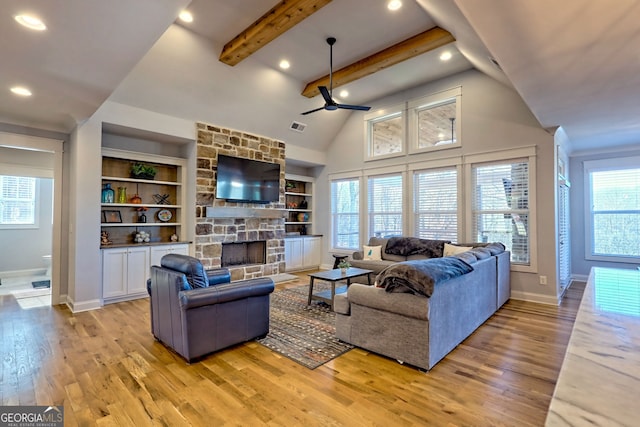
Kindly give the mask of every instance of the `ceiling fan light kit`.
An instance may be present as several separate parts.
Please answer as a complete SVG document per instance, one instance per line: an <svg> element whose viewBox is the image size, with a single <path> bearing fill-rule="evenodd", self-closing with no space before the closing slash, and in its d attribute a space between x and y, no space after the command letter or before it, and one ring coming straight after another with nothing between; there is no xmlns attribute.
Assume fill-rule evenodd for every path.
<svg viewBox="0 0 640 427"><path fill-rule="evenodd" d="M325 102L324 106L301 113L303 115L305 115L322 110L335 111L333 110L341 109L365 111L369 111L371 107L367 106L341 104L334 102L332 95L333 84L332 77L332 70L333 66L332 56L333 46L337 39L333 37L328 37L326 40L330 47L330 62L329 85L329 89L325 86L317 86Z"/></svg>

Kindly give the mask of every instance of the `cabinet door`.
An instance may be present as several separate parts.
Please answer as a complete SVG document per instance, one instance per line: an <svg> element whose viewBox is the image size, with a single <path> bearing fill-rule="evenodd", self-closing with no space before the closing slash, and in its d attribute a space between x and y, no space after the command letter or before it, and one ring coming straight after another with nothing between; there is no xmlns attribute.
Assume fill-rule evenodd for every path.
<svg viewBox="0 0 640 427"><path fill-rule="evenodd" d="M302 239L285 239L285 262L287 271L303 269L303 246Z"/></svg>
<svg viewBox="0 0 640 427"><path fill-rule="evenodd" d="M128 248L127 265L127 293L129 294L146 293L146 281L150 276L149 251L149 247Z"/></svg>
<svg viewBox="0 0 640 427"><path fill-rule="evenodd" d="M103 287L102 298L110 298L114 297L125 296L127 292L127 248L120 248L116 249L109 249L103 250L102 277Z"/></svg>
<svg viewBox="0 0 640 427"><path fill-rule="evenodd" d="M150 249L150 266L161 266L161 258L165 255L171 253L171 245L163 245L159 246L152 246Z"/></svg>
<svg viewBox="0 0 640 427"><path fill-rule="evenodd" d="M304 255L303 260L303 264L305 268L316 267L321 264L322 254L321 256L322 247L321 238L317 237L312 237L303 239L304 243L303 253Z"/></svg>
<svg viewBox="0 0 640 427"><path fill-rule="evenodd" d="M185 255L189 255L189 248L188 244L174 244L176 245L171 245L171 253L173 253Z"/></svg>

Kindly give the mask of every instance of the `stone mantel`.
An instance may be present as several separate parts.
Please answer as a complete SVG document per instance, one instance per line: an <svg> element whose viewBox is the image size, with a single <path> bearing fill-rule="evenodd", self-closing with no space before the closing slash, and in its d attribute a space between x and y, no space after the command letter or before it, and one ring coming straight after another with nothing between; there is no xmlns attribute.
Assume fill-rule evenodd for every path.
<svg viewBox="0 0 640 427"><path fill-rule="evenodd" d="M283 209L263 208L230 207L218 207L206 206L206 217L209 218L286 218L287 214L287 210Z"/></svg>

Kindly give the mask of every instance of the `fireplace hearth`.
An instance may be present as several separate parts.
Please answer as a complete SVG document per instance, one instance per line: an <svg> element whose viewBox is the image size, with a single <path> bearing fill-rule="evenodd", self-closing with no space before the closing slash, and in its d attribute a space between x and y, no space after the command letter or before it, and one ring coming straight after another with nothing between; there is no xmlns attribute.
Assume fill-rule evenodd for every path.
<svg viewBox="0 0 640 427"><path fill-rule="evenodd" d="M259 240L257 241L232 242L226 243L222 243L221 264L222 267L231 267L266 264L266 240Z"/></svg>

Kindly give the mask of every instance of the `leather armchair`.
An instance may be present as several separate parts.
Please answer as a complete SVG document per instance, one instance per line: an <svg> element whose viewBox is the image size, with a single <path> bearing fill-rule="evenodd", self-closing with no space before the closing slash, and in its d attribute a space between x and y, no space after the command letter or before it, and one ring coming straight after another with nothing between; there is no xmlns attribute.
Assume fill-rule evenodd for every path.
<svg viewBox="0 0 640 427"><path fill-rule="evenodd" d="M147 283L150 296L152 333L156 339L174 350L189 362L197 358L227 347L267 335L269 331L269 295L274 289L274 282L268 277L230 282L230 272L225 268L206 271L198 259L186 255L168 254L161 259L161 266L151 266L151 277Z"/></svg>

